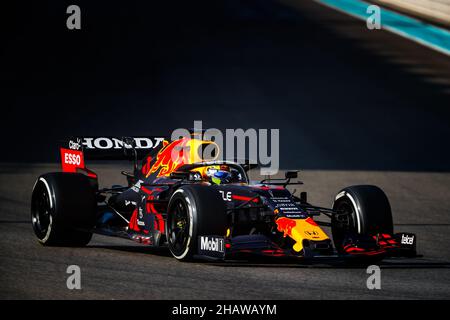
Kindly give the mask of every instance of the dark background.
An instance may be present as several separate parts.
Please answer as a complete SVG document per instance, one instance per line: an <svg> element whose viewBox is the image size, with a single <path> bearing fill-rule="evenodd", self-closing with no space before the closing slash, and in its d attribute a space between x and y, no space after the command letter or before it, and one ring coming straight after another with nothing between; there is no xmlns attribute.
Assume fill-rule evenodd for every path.
<svg viewBox="0 0 450 320"><path fill-rule="evenodd" d="M449 61L448 57L384 31L368 31L364 21L348 20L330 10L318 10L318 5L310 1L297 1L297 8L272 0L212 1L60 1L19 2L3 13L9 18L1 51L2 125L0 131L3 147L1 162L58 162L56 142L63 137L73 135L166 135L178 127L191 128L194 120L203 120L204 127L229 128L279 128L281 133L281 164L283 168L430 171L448 171L450 167L448 142L450 137ZM68 30L66 9L71 3L81 6L81 30Z"/></svg>
<svg viewBox="0 0 450 320"><path fill-rule="evenodd" d="M447 56L383 30L369 31L363 21L325 7L311 0L128 1L14 1L14 7L2 6L0 58L1 153L0 176L0 299L270 299L448 299L450 295L450 223L449 126L450 60ZM411 232L417 235L419 257L411 259L386 259L382 261L382 290L368 290L366 284L368 275L365 267L343 265L338 261L327 263L285 263L281 261L177 262L165 248L152 248L121 239L95 235L87 248L45 247L38 244L30 223L30 197L36 179L43 173L59 170L58 139L73 135L166 135L178 127L191 128L194 120L203 120L204 127L233 128L279 128L281 135L281 164L283 168L306 169L299 176L306 185L294 187L299 191L307 191L309 202L329 208L339 190L349 185L374 184L385 190L391 204L396 232ZM105 187L126 182L120 172L122 163L88 164L98 174L100 185ZM79 4L82 12L82 30L68 30L66 9L69 4ZM82 290L68 290L66 285L68 265L79 265L82 271Z"/></svg>

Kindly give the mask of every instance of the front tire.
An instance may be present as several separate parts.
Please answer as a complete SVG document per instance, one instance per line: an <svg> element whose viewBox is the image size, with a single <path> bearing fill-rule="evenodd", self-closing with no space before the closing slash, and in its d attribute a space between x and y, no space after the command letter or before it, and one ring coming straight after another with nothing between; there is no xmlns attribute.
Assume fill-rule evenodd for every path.
<svg viewBox="0 0 450 320"><path fill-rule="evenodd" d="M88 244L92 236L91 230L95 222L96 203L95 192L92 187L88 178L82 174L74 173L49 173L39 177L33 189L31 204L31 217L33 229L40 243L47 246L84 246Z"/></svg>
<svg viewBox="0 0 450 320"><path fill-rule="evenodd" d="M390 204L387 197L383 191L378 187L370 185L358 185L345 188L339 192L335 198L333 209L339 213L333 215L332 220L332 230L333 240L337 250L342 253L342 246L345 236L349 234L372 235L379 233L393 233L393 222Z"/></svg>
<svg viewBox="0 0 450 320"><path fill-rule="evenodd" d="M174 257L179 260L190 260L197 251L198 243L198 237L202 235L211 235L224 236L226 232L227 220L225 204L219 192L209 186L199 185L185 185L176 190L173 194L168 205L167 227L166 231L169 249Z"/></svg>

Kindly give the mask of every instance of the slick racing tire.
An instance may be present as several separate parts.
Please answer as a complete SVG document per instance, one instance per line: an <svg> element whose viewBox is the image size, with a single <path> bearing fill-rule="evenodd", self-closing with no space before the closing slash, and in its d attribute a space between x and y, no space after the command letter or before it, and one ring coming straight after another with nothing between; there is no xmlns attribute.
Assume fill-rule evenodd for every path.
<svg viewBox="0 0 450 320"><path fill-rule="evenodd" d="M334 243L338 252L342 252L342 246L345 236L349 234L374 235L378 233L393 233L393 222L390 204L387 197L383 191L378 187L370 185L357 185L345 188L338 193L335 198L333 208L338 213L333 215L332 220L332 233Z"/></svg>
<svg viewBox="0 0 450 320"><path fill-rule="evenodd" d="M84 246L88 244L92 236L92 229L94 225L96 209L96 201L95 192L88 179L85 175L74 173L50 173L40 176L37 180L33 190L31 204L31 216L33 229L40 243L47 246Z"/></svg>
<svg viewBox="0 0 450 320"><path fill-rule="evenodd" d="M209 186L199 185L185 185L176 190L173 194L169 202L166 230L168 246L173 256L179 260L191 260L193 256L197 252L199 236L206 235L225 236L227 223L226 208L225 204L219 192Z"/></svg>

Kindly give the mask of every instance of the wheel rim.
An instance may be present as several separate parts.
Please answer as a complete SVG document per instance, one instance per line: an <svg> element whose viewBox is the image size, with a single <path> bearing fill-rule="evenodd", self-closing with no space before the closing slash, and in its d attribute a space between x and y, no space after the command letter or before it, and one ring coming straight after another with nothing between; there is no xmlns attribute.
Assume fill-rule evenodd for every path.
<svg viewBox="0 0 450 320"><path fill-rule="evenodd" d="M46 235L50 226L51 220L51 213L50 200L48 192L46 188L39 182L38 188L39 188L33 197L32 210L32 224L35 232L39 239L43 239Z"/></svg>
<svg viewBox="0 0 450 320"><path fill-rule="evenodd" d="M333 234L333 238L336 246L339 249L342 244L344 240L345 235L349 233L355 232L355 210L350 202L342 200L335 206L335 210L339 213L333 217L333 226L332 230Z"/></svg>
<svg viewBox="0 0 450 320"><path fill-rule="evenodd" d="M336 210L339 214L340 219L339 222L343 231L351 231L355 227L354 223L354 219L355 211L352 205L346 201L342 201L337 207Z"/></svg>
<svg viewBox="0 0 450 320"><path fill-rule="evenodd" d="M178 255L176 256L183 254L188 244L189 238L189 227L190 229L189 212L187 206L183 201L177 200L173 205L169 213L168 220L168 228L169 226L168 235L170 248L173 254Z"/></svg>

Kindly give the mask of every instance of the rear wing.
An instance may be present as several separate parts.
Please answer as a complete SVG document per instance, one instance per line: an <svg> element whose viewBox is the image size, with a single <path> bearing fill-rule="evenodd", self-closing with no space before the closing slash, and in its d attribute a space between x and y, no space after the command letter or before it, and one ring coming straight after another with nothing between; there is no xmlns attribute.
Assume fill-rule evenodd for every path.
<svg viewBox="0 0 450 320"><path fill-rule="evenodd" d="M155 153L163 147L163 142L166 138L161 136L119 137L72 137L62 142L60 147L61 161L63 172L77 172L81 169L86 171L85 160L134 160L136 161L145 157L146 155Z"/></svg>

